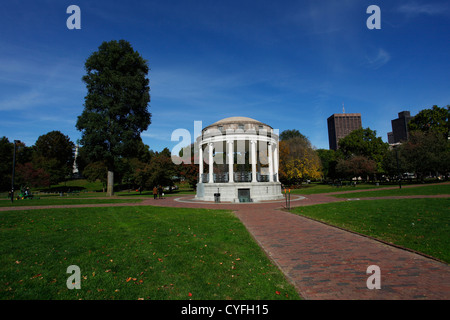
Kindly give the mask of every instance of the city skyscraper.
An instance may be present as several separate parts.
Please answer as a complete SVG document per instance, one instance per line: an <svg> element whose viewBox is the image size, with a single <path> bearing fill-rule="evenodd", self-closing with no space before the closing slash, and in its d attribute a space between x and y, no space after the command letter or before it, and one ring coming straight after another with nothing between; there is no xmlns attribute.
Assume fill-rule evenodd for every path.
<svg viewBox="0 0 450 320"><path fill-rule="evenodd" d="M389 144L392 144L397 143L408 140L409 135L408 130L408 124L412 117L410 114L410 111L403 111L399 113L398 114L398 118L393 120L391 120L392 132L388 132L388 140Z"/></svg>
<svg viewBox="0 0 450 320"><path fill-rule="evenodd" d="M334 114L330 116L327 120L328 128L329 144L329 148L333 150L338 150L338 145L339 139L344 137L354 130L362 128L362 122L360 113L344 113L340 114Z"/></svg>

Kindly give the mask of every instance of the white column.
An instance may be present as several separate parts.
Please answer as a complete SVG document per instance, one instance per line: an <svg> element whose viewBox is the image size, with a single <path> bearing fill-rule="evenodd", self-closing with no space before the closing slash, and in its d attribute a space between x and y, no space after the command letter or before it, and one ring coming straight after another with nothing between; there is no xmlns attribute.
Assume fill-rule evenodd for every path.
<svg viewBox="0 0 450 320"><path fill-rule="evenodd" d="M279 182L278 172L279 166L279 160L278 145L276 144L274 144L274 171L276 175L276 177L275 182Z"/></svg>
<svg viewBox="0 0 450 320"><path fill-rule="evenodd" d="M209 183L214 183L213 168L213 144L211 141L209 144L208 142L209 152Z"/></svg>
<svg viewBox="0 0 450 320"><path fill-rule="evenodd" d="M199 154L198 152L199 158L199 181L197 182L201 183L203 182L202 180L203 170L204 172L203 163L203 148L201 143L199 143Z"/></svg>
<svg viewBox="0 0 450 320"><path fill-rule="evenodd" d="M253 140L250 141L251 145L251 151L252 169L252 182L257 182L256 171L257 158L256 155L256 145L257 141Z"/></svg>
<svg viewBox="0 0 450 320"><path fill-rule="evenodd" d="M273 182L273 156L272 143L269 142L268 147L268 151L269 173L269 182Z"/></svg>
<svg viewBox="0 0 450 320"><path fill-rule="evenodd" d="M229 179L228 183L233 183L234 181L234 174L233 170L234 158L234 141L232 140L228 141L227 140L228 151L227 149L228 155L228 159Z"/></svg>

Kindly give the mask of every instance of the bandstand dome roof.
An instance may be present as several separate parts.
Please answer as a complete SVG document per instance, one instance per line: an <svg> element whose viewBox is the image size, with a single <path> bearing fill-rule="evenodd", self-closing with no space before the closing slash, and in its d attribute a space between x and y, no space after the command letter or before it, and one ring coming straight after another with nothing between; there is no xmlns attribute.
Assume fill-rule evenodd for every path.
<svg viewBox="0 0 450 320"><path fill-rule="evenodd" d="M211 127L215 127L224 125L237 124L246 124L261 125L266 126L270 128L272 128L272 127L266 124L252 118L246 117L237 116L235 117L228 117L220 120L204 128L204 130L205 130Z"/></svg>

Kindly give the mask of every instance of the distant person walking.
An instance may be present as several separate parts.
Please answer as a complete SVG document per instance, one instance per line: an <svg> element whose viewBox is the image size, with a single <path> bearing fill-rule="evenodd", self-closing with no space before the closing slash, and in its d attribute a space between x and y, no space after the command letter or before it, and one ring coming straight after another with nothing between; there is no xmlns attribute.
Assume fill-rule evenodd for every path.
<svg viewBox="0 0 450 320"><path fill-rule="evenodd" d="M159 199L162 199L163 190L162 186L159 186L158 189Z"/></svg>
<svg viewBox="0 0 450 320"><path fill-rule="evenodd" d="M154 199L157 199L158 191L157 187L155 186L154 185L153 192Z"/></svg>

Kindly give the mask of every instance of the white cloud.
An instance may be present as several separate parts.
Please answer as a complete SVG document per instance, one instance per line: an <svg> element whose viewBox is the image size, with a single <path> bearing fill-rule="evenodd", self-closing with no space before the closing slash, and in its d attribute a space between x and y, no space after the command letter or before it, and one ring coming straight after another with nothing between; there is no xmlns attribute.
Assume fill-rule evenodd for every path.
<svg viewBox="0 0 450 320"><path fill-rule="evenodd" d="M31 106L36 104L36 102L42 99L42 95L36 90L33 90L26 92L12 98L0 100L0 111L14 111L27 109Z"/></svg>
<svg viewBox="0 0 450 320"><path fill-rule="evenodd" d="M27 49L13 46L7 46L5 50L0 55L0 83L1 87L0 94L0 111L10 111L29 110L40 115L46 115L53 116L55 108L71 107L75 104L82 105L84 92L81 77L82 66L79 66L67 58L56 56L49 57L43 53L39 53L32 55Z"/></svg>
<svg viewBox="0 0 450 320"><path fill-rule="evenodd" d="M391 56L388 52L381 48L379 48L377 53L376 56L370 57L366 57L367 65L369 68L374 69L378 69L380 68L391 60Z"/></svg>
<svg viewBox="0 0 450 320"><path fill-rule="evenodd" d="M153 128L149 128L149 130L142 133L141 132L141 137L146 138L156 139L168 142L171 141L171 136L169 131L153 130Z"/></svg>
<svg viewBox="0 0 450 320"><path fill-rule="evenodd" d="M405 14L410 17L419 15L423 14L430 15L445 15L450 13L449 6L444 4L440 3L439 4L435 3L419 4L415 2L410 3L402 5L398 7L398 11Z"/></svg>

